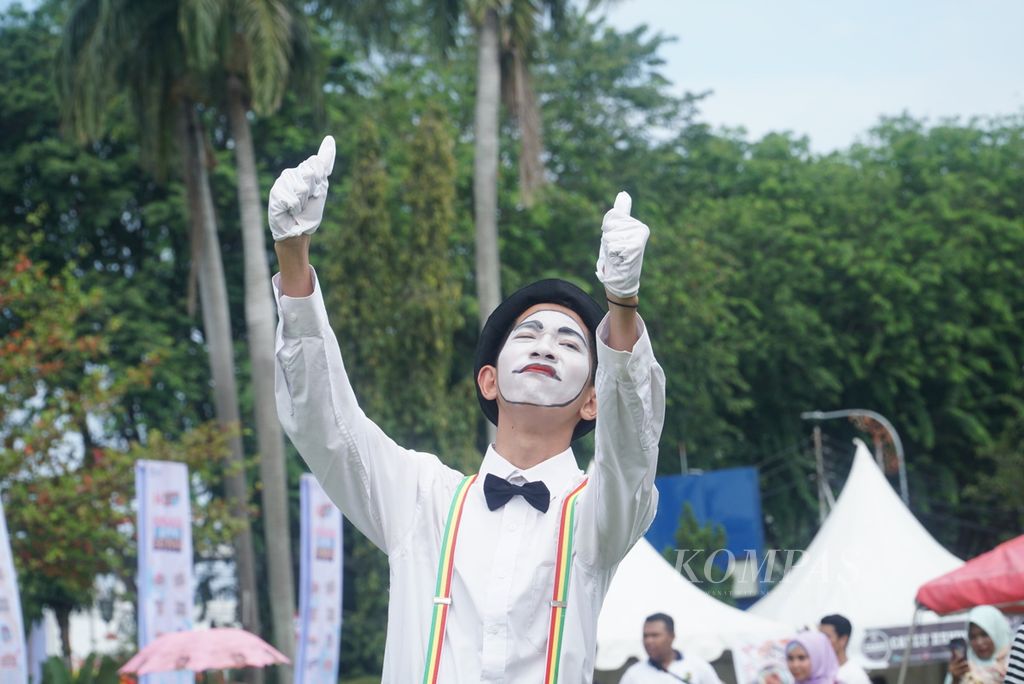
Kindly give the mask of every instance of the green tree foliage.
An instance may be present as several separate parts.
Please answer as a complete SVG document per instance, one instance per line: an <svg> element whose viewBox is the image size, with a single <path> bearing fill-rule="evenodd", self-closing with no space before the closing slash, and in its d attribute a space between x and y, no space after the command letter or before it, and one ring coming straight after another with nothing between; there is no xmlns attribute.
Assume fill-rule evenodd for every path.
<svg viewBox="0 0 1024 684"><path fill-rule="evenodd" d="M136 368L131 377L113 378L99 362L108 351L103 328L88 333L82 324L85 310L97 304L99 292L81 292L68 272L51 279L23 253L15 254L4 249L0 274L2 320L4 345L0 363L0 421L5 439L0 451L0 476L6 486L5 507L14 553L29 614L37 613L40 605L54 607L62 627L66 627L69 611L90 602L95 576L116 571L121 565L119 525L126 512L126 499L120 496L131 481L130 464L119 457L112 460L94 437L90 421L101 420L116 407L124 385L147 381L145 367ZM81 435L82 447L75 446L68 433Z"/></svg>
<svg viewBox="0 0 1024 684"><path fill-rule="evenodd" d="M134 496L133 463L140 458L185 461L201 486L193 493L202 501L219 485L226 452L224 435L207 423L194 428L177 440L167 440L153 425L148 428L145 443L125 443L113 429L129 389L152 385L161 350L154 344L145 360L133 367L112 364L110 339L123 322L119 314L97 319L91 315L103 306L103 292L97 288L83 290L70 265L53 277L24 253L4 248L0 250L0 336L4 340L0 360L0 482L25 611L32 618L45 606L54 609L67 646L69 612L92 604L97 575L115 574L132 587L134 518L130 504ZM196 508L196 551L210 553L238 526L219 501Z"/></svg>
<svg viewBox="0 0 1024 684"><path fill-rule="evenodd" d="M468 471L474 467L479 457L473 445L476 423L472 408L475 401L475 384L471 378L453 379L456 362L455 339L464 323L460 308L463 292L452 242L455 225L455 166L452 137L447 118L437 106L431 106L420 118L410 139L409 168L401 192L408 214L403 233L404 246L396 263L404 274L404 299L399 300L404 328L410 333L400 337L398 355L406 361L405 369L400 369L410 386L396 419L407 426L408 444L430 444L451 465Z"/></svg>
<svg viewBox="0 0 1024 684"><path fill-rule="evenodd" d="M385 144L373 119L364 119L359 128L352 170L343 192L334 195L325 228L313 243L321 246L317 265L332 323L337 332L350 378L365 413L402 446L435 453L451 465L468 469L475 465L473 388L464 381L453 385L454 341L463 324L460 308L461 284L453 265L451 239L454 220L455 167L449 126L440 112L430 107ZM380 672L387 612L387 560L363 536L352 530L348 536L346 570L349 586L345 620L361 629L343 632L342 663L345 673Z"/></svg>
<svg viewBox="0 0 1024 684"><path fill-rule="evenodd" d="M90 654L83 663L77 672L73 672L61 658L51 657L44 662L42 673L42 684L118 684L119 680L116 661L108 656L103 656L98 663L95 654Z"/></svg>
<svg viewBox="0 0 1024 684"><path fill-rule="evenodd" d="M113 364L135 365L156 343L164 349L166 363L154 369L154 382L150 388L134 388L125 395L124 413L133 417L117 426L127 440L137 438L134 425L150 423L181 430L207 419L205 400L208 374L196 361L204 350L191 339L194 328L181 305L188 265L182 255L188 254L179 187L159 187L138 167L137 150L124 139L128 128L124 116L117 117L114 136L85 149L69 142L60 134L59 110L51 73L60 38L56 18L43 9L30 16L13 10L0 21L0 83L0 187L0 245L28 250L29 257L57 271L72 261L83 288L101 287L110 309L123 315L122 323L110 340Z"/></svg>
<svg viewBox="0 0 1024 684"><path fill-rule="evenodd" d="M1020 415L1009 423L997 440L981 451L979 461L983 474L974 485L970 485L963 494L962 509L965 514L964 522L968 528L984 530L994 528L1010 531L1024 529L1024 493L1020 486L1020 476L1024 458L1024 415Z"/></svg>
<svg viewBox="0 0 1024 684"><path fill-rule="evenodd" d="M723 525L711 522L703 526L696 516L691 505L687 501L679 517L678 526L674 536L675 547L661 550L663 557L700 589L726 603L733 605L731 593L733 581L727 564L723 561L719 551L726 548L727 536Z"/></svg>
<svg viewBox="0 0 1024 684"><path fill-rule="evenodd" d="M347 361L347 370L365 411L392 437L411 448L440 452L454 433L465 433L460 410L446 411L455 362L453 338L462 325L460 274L452 266L460 260L452 251L454 195L454 163L450 133L443 118L434 110L424 113L416 125L409 121L404 132L386 150L374 121L365 118L360 126L350 178L329 206L323 233L315 242L328 309ZM450 454L442 457L459 466L462 455ZM405 386L400 402L395 400L393 387Z"/></svg>
<svg viewBox="0 0 1024 684"><path fill-rule="evenodd" d="M800 439L799 409L870 406L887 416L900 430L910 458L912 499L919 514L933 515L933 506L957 500L960 483L974 482L982 474L965 454L985 449L1019 410L1022 385L1019 369L1024 340L1016 313L1024 302L1012 284L1022 276L1019 255L1024 243L1018 163L1024 141L1020 121L1000 121L926 129L911 119L885 121L875 131L875 144L824 158L811 158L804 142L773 135L745 148L739 179L726 196L702 200L690 215L739 275L726 290L746 349L739 347L739 369L748 386L750 408L734 420L744 438L729 449L734 458L774 453ZM968 536L934 516L932 528L955 548L967 541ZM700 448L715 451L713 434ZM800 479L791 469L783 478Z"/></svg>

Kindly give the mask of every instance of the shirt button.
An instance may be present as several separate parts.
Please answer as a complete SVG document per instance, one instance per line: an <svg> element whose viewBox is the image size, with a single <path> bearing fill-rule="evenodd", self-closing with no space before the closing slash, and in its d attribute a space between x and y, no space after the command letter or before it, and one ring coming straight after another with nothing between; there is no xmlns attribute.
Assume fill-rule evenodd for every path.
<svg viewBox="0 0 1024 684"><path fill-rule="evenodd" d="M494 635L498 634L500 628L496 625L492 625L492 626L488 628L488 633Z"/></svg>
<svg viewBox="0 0 1024 684"><path fill-rule="evenodd" d="M518 529L518 526L514 523L513 523L508 526L509 531L514 532Z"/></svg>

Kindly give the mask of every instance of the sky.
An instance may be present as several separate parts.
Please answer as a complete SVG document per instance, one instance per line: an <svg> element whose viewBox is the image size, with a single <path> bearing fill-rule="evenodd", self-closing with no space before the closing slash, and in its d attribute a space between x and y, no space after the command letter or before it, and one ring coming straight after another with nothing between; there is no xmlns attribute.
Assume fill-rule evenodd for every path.
<svg viewBox="0 0 1024 684"><path fill-rule="evenodd" d="M714 92L700 104L701 119L717 127L743 127L754 140L771 131L788 131L809 137L812 149L822 153L844 148L862 138L882 115L907 113L935 124L943 118L1024 114L1024 0L609 0L604 5L609 23L623 31L643 24L677 40L662 46L661 53L666 62L662 72L679 92ZM0 10L7 9L12 0L0 0ZM22 0L27 7L37 4L34 0Z"/></svg>
<svg viewBox="0 0 1024 684"><path fill-rule="evenodd" d="M625 31L642 24L677 40L661 47L666 64L661 70L679 92L714 91L700 106L702 120L715 126L744 127L754 140L771 131L789 131L809 137L813 151L822 153L847 147L865 135L881 116L907 113L935 124L944 118L1024 114L1024 0L731 0L617 0L607 11L608 24Z"/></svg>

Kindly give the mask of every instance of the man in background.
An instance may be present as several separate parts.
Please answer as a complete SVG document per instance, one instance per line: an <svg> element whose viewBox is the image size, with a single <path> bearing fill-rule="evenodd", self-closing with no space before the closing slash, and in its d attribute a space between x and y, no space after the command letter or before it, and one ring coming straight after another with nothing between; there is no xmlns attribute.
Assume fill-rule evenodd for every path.
<svg viewBox="0 0 1024 684"><path fill-rule="evenodd" d="M854 662L848 659L847 649L852 631L852 623L845 617L838 614L830 614L820 620L819 630L829 638L838 660L840 667L837 673L837 681L842 684L870 684L870 679L864 670Z"/></svg>
<svg viewBox="0 0 1024 684"><path fill-rule="evenodd" d="M646 619L643 629L643 643L649 658L646 662L637 662L625 671L619 684L661 684L677 682L685 682L689 684L722 684L710 663L691 654L685 655L673 647L675 638L673 618L663 613L656 613Z"/></svg>

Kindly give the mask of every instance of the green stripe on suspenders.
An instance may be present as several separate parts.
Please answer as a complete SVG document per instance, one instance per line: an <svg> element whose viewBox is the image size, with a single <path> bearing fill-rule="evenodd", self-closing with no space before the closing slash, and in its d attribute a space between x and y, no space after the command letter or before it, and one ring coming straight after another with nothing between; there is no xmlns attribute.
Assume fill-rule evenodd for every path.
<svg viewBox="0 0 1024 684"><path fill-rule="evenodd" d="M464 478L457 488L450 507L442 542L434 601L434 606L424 670L423 684L437 684L447 616L451 601L451 581L454 564L454 555L461 516L469 488L476 479L475 475ZM556 684L563 643L566 603L570 579L575 528L574 523L575 506L578 496L588 482L586 478L563 500L558 537L558 547L552 596L544 684Z"/></svg>

